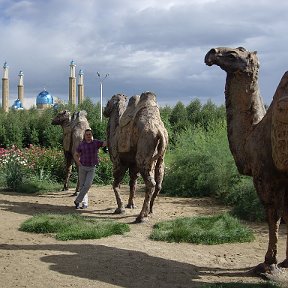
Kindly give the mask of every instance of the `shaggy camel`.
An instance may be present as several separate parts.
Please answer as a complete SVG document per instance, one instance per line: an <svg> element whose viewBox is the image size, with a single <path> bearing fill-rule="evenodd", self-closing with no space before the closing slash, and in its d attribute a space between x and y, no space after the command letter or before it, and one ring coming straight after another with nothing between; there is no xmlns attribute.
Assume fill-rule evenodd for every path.
<svg viewBox="0 0 288 288"><path fill-rule="evenodd" d="M287 153L288 149L287 140L288 116L288 73L286 72L282 78L278 86L269 109L266 113L259 91L258 84L258 79L259 63L255 52L250 52L241 47L234 49L222 47L212 49L205 55L205 62L208 66L217 65L227 73L225 91L225 97L227 117L227 131L230 149L233 156L239 172L244 175L252 176L255 188L260 199L264 206L266 212L269 229L269 241L264 263L259 264L253 271L257 273L271 273L277 262L277 252L278 232L281 216L288 225L288 179L287 175L288 169ZM288 245L286 251L286 259L279 266L288 268Z"/></svg>
<svg viewBox="0 0 288 288"><path fill-rule="evenodd" d="M104 116L109 118L107 129L107 140L110 157L113 164L113 176L114 178L113 187L118 207L114 213L122 213L125 211L120 194L120 184L127 170L129 170L130 182L129 181L130 193L127 208L134 208L134 199L137 180L139 172L143 179L145 184L145 197L142 209L135 221L137 223L143 222L144 218L148 216L148 213L153 213L153 204L155 199L160 192L164 174L164 157L168 142L168 134L160 117L160 113L156 101L156 95L150 92L146 92L139 96L134 96L130 98L127 110L126 107L127 97L121 94L114 95L108 102L104 110Z"/></svg>
<svg viewBox="0 0 288 288"><path fill-rule="evenodd" d="M69 185L69 181L72 171L72 166L74 162L73 156L80 142L82 141L85 130L90 127L88 121L86 117L87 115L86 111L74 112L71 118L69 111L65 110L58 113L53 119L51 125L60 125L63 130L63 147L65 162L65 169L66 173L64 182L64 186L62 190L68 190ZM79 181L77 181L76 194L79 190Z"/></svg>

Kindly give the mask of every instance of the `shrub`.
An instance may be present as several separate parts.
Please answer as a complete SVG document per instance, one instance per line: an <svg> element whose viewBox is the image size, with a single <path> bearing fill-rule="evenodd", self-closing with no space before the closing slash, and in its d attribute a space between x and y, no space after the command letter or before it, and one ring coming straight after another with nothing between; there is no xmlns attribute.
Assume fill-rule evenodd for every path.
<svg viewBox="0 0 288 288"><path fill-rule="evenodd" d="M39 180L48 179L56 181L63 181L65 174L65 161L63 153L60 149L52 148L43 148L36 146L30 145L29 147L22 150L28 162L30 167L32 167L34 173L38 176Z"/></svg>
<svg viewBox="0 0 288 288"><path fill-rule="evenodd" d="M95 175L94 182L92 183L103 185L111 185L111 184L113 181L113 166L108 153L104 153L102 149L100 149L99 152L99 165L97 166Z"/></svg>
<svg viewBox="0 0 288 288"><path fill-rule="evenodd" d="M209 129L197 128L193 127L180 134L177 140L175 148L172 152L168 151L167 164L165 177L163 183L163 192L168 194L186 197L197 196L210 196L223 197L229 190L231 183L238 181L239 175L229 149L226 133L226 127L225 122L219 122L209 126Z"/></svg>
<svg viewBox="0 0 288 288"><path fill-rule="evenodd" d="M249 221L261 221L265 220L265 213L263 205L262 205L256 192L252 181L250 177L241 177L241 181L231 187L231 191L227 196L224 202L229 204L233 206L232 213L236 216L242 219Z"/></svg>
<svg viewBox="0 0 288 288"><path fill-rule="evenodd" d="M34 146L30 146L29 148L21 149L14 146L6 149L2 148L0 150L0 165L3 184L8 188L14 191L31 193L33 191L45 190L45 187L40 182L50 183L54 188L54 182L57 182L63 174L64 170L63 153L55 149L47 149ZM38 185L35 184L39 181Z"/></svg>
<svg viewBox="0 0 288 288"><path fill-rule="evenodd" d="M3 174L4 182L5 183L7 188L13 190L13 191L17 191L19 186L23 183L24 176L29 173L28 166L28 162L21 150L14 146L9 149L6 149L0 148L0 168Z"/></svg>

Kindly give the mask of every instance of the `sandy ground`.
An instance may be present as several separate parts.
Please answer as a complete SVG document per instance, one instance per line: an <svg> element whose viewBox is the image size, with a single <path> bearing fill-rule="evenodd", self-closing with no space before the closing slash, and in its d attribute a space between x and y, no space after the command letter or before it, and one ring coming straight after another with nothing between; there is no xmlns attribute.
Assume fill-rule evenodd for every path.
<svg viewBox="0 0 288 288"><path fill-rule="evenodd" d="M251 243L216 245L200 245L158 242L149 240L148 237L152 230L153 224L161 220L172 219L183 216L209 215L221 212L224 208L217 205L210 199L194 199L172 198L160 196L156 201L154 207L154 215L149 220L142 224L132 224L141 209L144 193L138 192L136 200L137 208L133 210L127 210L124 215L113 215L116 206L114 194L110 187L93 187L90 191L89 209L75 211L73 204L72 190L35 196L0 191L0 288L24 287L102 287L106 288L119 287L136 288L163 287L167 288L202 287L205 283L226 282L260 283L264 281L247 273L251 268L263 261L267 246L268 236L266 225L251 225L257 239ZM52 235L35 234L18 231L19 225L25 220L38 213L55 213L69 213L73 212L91 216L95 218L115 219L129 224L131 228L130 232L121 236L116 236L95 240L59 241L55 240ZM280 231L279 260L284 260L285 251L286 231L282 224ZM127 187L122 187L123 200L128 201Z"/></svg>

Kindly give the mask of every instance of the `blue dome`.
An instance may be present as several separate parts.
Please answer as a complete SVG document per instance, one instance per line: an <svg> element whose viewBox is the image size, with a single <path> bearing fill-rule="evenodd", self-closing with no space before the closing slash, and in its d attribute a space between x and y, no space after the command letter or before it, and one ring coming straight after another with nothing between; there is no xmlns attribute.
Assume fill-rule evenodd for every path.
<svg viewBox="0 0 288 288"><path fill-rule="evenodd" d="M15 100L14 104L12 106L13 109L23 109L23 107L22 102L18 99L16 100Z"/></svg>
<svg viewBox="0 0 288 288"><path fill-rule="evenodd" d="M53 105L53 98L48 91L44 90L43 91L39 93L36 99L36 105L41 104L46 104Z"/></svg>

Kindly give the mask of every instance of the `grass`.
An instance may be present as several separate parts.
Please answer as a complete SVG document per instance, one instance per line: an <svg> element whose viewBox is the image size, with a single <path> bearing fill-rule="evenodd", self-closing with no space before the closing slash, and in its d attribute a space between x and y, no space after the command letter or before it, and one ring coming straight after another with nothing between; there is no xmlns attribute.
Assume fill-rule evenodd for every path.
<svg viewBox="0 0 288 288"><path fill-rule="evenodd" d="M211 245L215 244L243 242L250 242L255 239L251 230L243 225L235 218L227 214L221 214L221 215L201 217L192 217L180 218L173 220L160 222L154 225L153 230L150 236L150 239L158 241L177 242L186 242L190 243Z"/></svg>
<svg viewBox="0 0 288 288"><path fill-rule="evenodd" d="M40 194L56 191L60 191L64 185L59 183L46 180L36 180L30 179L29 181L22 183L16 188L17 192L27 194L42 193Z"/></svg>
<svg viewBox="0 0 288 288"><path fill-rule="evenodd" d="M121 235L125 233L130 231L129 225L124 223L120 223L108 220L96 220L92 218L88 217L84 217L80 215L76 214L68 214L64 215L56 214L39 214L29 219L22 223L20 227L20 231L36 233L51 233L55 234L55 238L62 241L73 240L96 239L107 237L113 235Z"/></svg>
<svg viewBox="0 0 288 288"><path fill-rule="evenodd" d="M203 288L259 288L275 288L279 287L279 288L281 287L271 282L267 282L265 283L261 283L257 284L251 283L223 283L209 284L204 286Z"/></svg>

